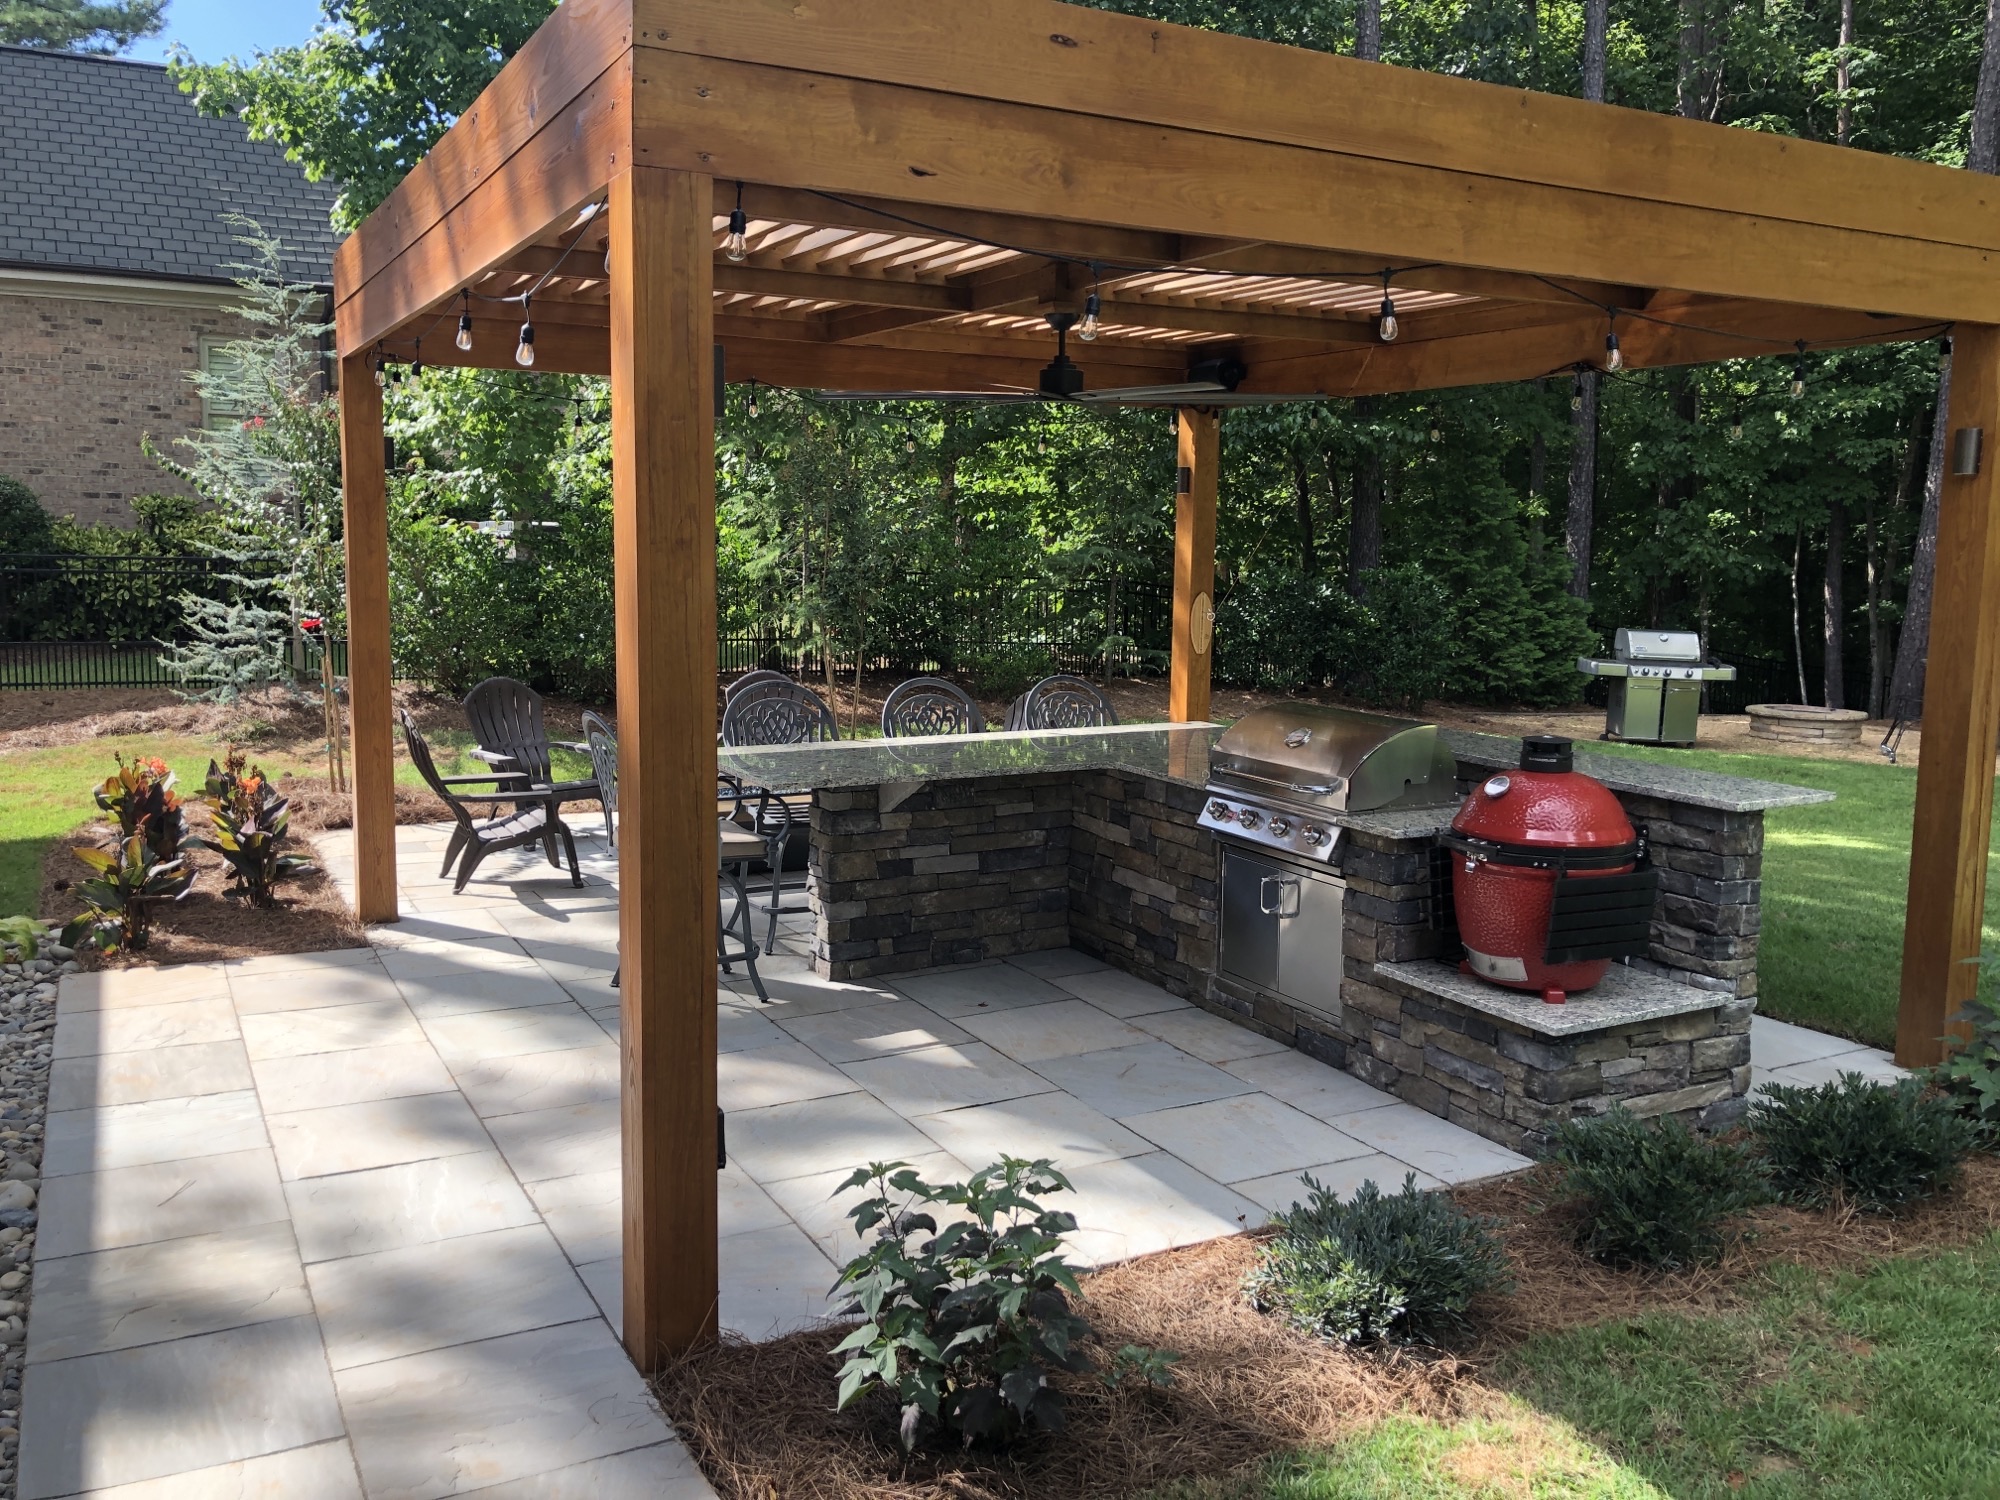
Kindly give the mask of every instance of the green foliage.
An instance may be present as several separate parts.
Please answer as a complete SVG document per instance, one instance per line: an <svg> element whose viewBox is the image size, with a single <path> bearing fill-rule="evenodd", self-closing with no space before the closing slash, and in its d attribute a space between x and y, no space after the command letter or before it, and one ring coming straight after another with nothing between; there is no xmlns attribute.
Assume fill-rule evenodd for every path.
<svg viewBox="0 0 2000 1500"><path fill-rule="evenodd" d="M139 834L117 840L109 849L79 848L74 854L94 874L76 885L73 891L86 908L63 928L62 944L72 947L88 945L106 952L122 949L137 951L148 947L151 902L182 899L193 887L194 875L183 856L162 860Z"/></svg>
<svg viewBox="0 0 2000 1500"><path fill-rule="evenodd" d="M210 818L209 834L189 839L190 844L219 854L230 868L232 889L261 909L275 906L275 888L280 881L302 875L313 868L309 859L284 852L289 820L289 805L259 768L246 769L242 752L230 752L222 766L211 760L205 780L205 796Z"/></svg>
<svg viewBox="0 0 2000 1500"><path fill-rule="evenodd" d="M0 918L0 958L8 962L23 962L37 958L42 943L48 935L47 925L30 916L18 915Z"/></svg>
<svg viewBox="0 0 2000 1500"><path fill-rule="evenodd" d="M290 614L244 600L220 601L185 592L180 597L183 632L191 638L181 643L162 642L161 664L183 685L177 690L185 698L228 704L247 694L290 679L286 654L291 628Z"/></svg>
<svg viewBox="0 0 2000 1500"><path fill-rule="evenodd" d="M1763 1152L1772 1183L1789 1200L1810 1204L1840 1203L1864 1212L1891 1213L1952 1186L1975 1139L1974 1127L1947 1098L1928 1093L1924 1081L1911 1077L1892 1084L1871 1083L1852 1071L1834 1082L1814 1087L1766 1085L1751 1104L1750 1126Z"/></svg>
<svg viewBox="0 0 2000 1500"><path fill-rule="evenodd" d="M837 1398L842 1409L873 1390L888 1393L901 1408L900 1434L906 1450L934 1430L970 1441L1002 1442L1027 1427L1058 1430L1064 1422L1064 1397L1049 1381L1056 1372L1090 1373L1097 1363L1085 1346L1090 1326L1073 1308L1080 1294L1074 1272L1061 1256L1062 1236L1077 1227L1073 1215L1043 1208L1036 1198L1071 1186L1050 1161L1005 1157L962 1184L927 1184L905 1162L877 1163L855 1170L835 1192L871 1187L871 1194L848 1212L859 1234L875 1240L842 1269L835 1286L851 1290L864 1320L834 1351L845 1356ZM1173 1356L1126 1345L1105 1374L1111 1382L1130 1376L1165 1385ZM955 1211L941 1230L936 1209Z"/></svg>
<svg viewBox="0 0 2000 1500"><path fill-rule="evenodd" d="M0 473L0 555L24 553L42 553L52 550L53 532L51 519L33 492L25 483Z"/></svg>
<svg viewBox="0 0 2000 1500"><path fill-rule="evenodd" d="M1990 1143L2000 1138L2000 1004L1985 977L1993 972L1991 956L1976 961L1983 964L1981 992L1968 1000L1954 1018L1967 1029L1969 1036L1956 1043L1945 1061L1933 1073L1933 1081L1946 1090L1976 1126L1982 1140Z"/></svg>
<svg viewBox="0 0 2000 1500"><path fill-rule="evenodd" d="M163 28L166 0L0 0L0 44L100 55L114 55L127 49L135 40L158 33Z"/></svg>
<svg viewBox="0 0 2000 1500"><path fill-rule="evenodd" d="M350 231L393 189L555 8L545 0L326 0L326 24L301 45L259 54L251 63L198 64L183 52L176 53L174 75L204 113L242 119L254 138L276 142L315 179L341 184L335 226Z"/></svg>
<svg viewBox="0 0 2000 1500"><path fill-rule="evenodd" d="M1309 1198L1274 1217L1279 1233L1264 1247L1244 1289L1254 1305L1303 1331L1338 1342L1433 1342L1460 1329L1473 1298L1483 1292L1501 1289L1510 1281L1505 1254L1488 1221L1465 1213L1445 1194L1418 1191L1412 1172L1397 1195L1385 1195L1373 1181L1363 1182L1347 1203L1308 1174L1303 1177Z"/></svg>
<svg viewBox="0 0 2000 1500"><path fill-rule="evenodd" d="M976 692L983 696L1013 698L1054 670L1051 657L1047 649L1025 645L1000 645L989 650L977 651L964 657L959 664Z"/></svg>
<svg viewBox="0 0 2000 1500"><path fill-rule="evenodd" d="M178 853L185 834L185 811L175 786L176 774L158 757L137 757L129 765L121 753L116 753L118 770L94 790L96 805L117 822L120 843L138 834L161 860L172 860Z"/></svg>
<svg viewBox="0 0 2000 1500"><path fill-rule="evenodd" d="M1550 1157L1563 1168L1562 1192L1585 1203L1582 1244L1588 1254L1611 1263L1673 1269L1712 1260L1721 1251L1726 1220L1769 1198L1757 1167L1745 1147L1704 1137L1676 1118L1647 1123L1619 1105L1602 1118L1569 1120L1555 1131Z"/></svg>

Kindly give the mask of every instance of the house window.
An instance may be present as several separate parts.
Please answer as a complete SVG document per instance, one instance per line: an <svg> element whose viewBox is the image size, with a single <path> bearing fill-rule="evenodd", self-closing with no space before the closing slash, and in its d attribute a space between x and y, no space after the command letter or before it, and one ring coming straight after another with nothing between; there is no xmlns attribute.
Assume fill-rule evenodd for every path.
<svg viewBox="0 0 2000 1500"><path fill-rule="evenodd" d="M241 363L231 354L228 340L203 337L199 345L200 370L211 380L228 380ZM222 399L210 385L203 395L203 425L212 430L241 422L248 413L243 401Z"/></svg>

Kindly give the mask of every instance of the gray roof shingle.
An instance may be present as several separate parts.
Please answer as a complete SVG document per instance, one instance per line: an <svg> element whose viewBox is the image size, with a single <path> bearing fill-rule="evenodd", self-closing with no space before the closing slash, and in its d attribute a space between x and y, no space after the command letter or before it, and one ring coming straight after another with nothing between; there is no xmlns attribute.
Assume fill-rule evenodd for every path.
<svg viewBox="0 0 2000 1500"><path fill-rule="evenodd" d="M289 274L303 282L327 284L337 238L328 219L337 191L333 183L311 183L276 145L251 141L239 121L202 117L161 66L24 48L0 47L0 255L0 265L227 283L245 253L220 215L237 212L254 218L286 247Z"/></svg>

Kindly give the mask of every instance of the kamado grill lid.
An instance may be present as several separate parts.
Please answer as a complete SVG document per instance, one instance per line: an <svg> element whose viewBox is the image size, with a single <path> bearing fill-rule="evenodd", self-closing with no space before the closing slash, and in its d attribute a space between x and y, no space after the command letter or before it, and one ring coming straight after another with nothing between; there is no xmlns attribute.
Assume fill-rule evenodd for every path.
<svg viewBox="0 0 2000 1500"><path fill-rule="evenodd" d="M1298 804L1358 812L1392 806L1422 806L1456 801L1456 763L1431 724L1314 704L1287 702L1253 710L1221 734L1210 754L1212 785Z"/></svg>

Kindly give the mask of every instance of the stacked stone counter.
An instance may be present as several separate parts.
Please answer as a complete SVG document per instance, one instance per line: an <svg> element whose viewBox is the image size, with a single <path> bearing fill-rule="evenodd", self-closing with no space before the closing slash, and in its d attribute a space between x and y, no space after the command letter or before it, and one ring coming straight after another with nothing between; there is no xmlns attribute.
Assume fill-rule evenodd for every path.
<svg viewBox="0 0 2000 1500"><path fill-rule="evenodd" d="M810 879L817 969L835 979L862 979L1072 945L1516 1150L1538 1151L1554 1123L1623 1105L1642 1115L1675 1115L1714 1128L1741 1117L1749 1084L1748 1033L1755 1002L1764 810L1829 800L1830 793L1579 751L1576 768L1605 782L1644 831L1662 882L1647 954L1615 967L1603 984L1557 1007L1459 974L1435 842L1457 805L1335 818L1345 835L1335 866L1346 881L1342 972L1317 1005L1246 986L1218 972L1220 865L1218 844L1196 821L1204 802L1213 725L1135 727L722 751L723 768L757 785L814 793ZM1464 791L1495 769L1518 763L1519 741L1445 730Z"/></svg>

